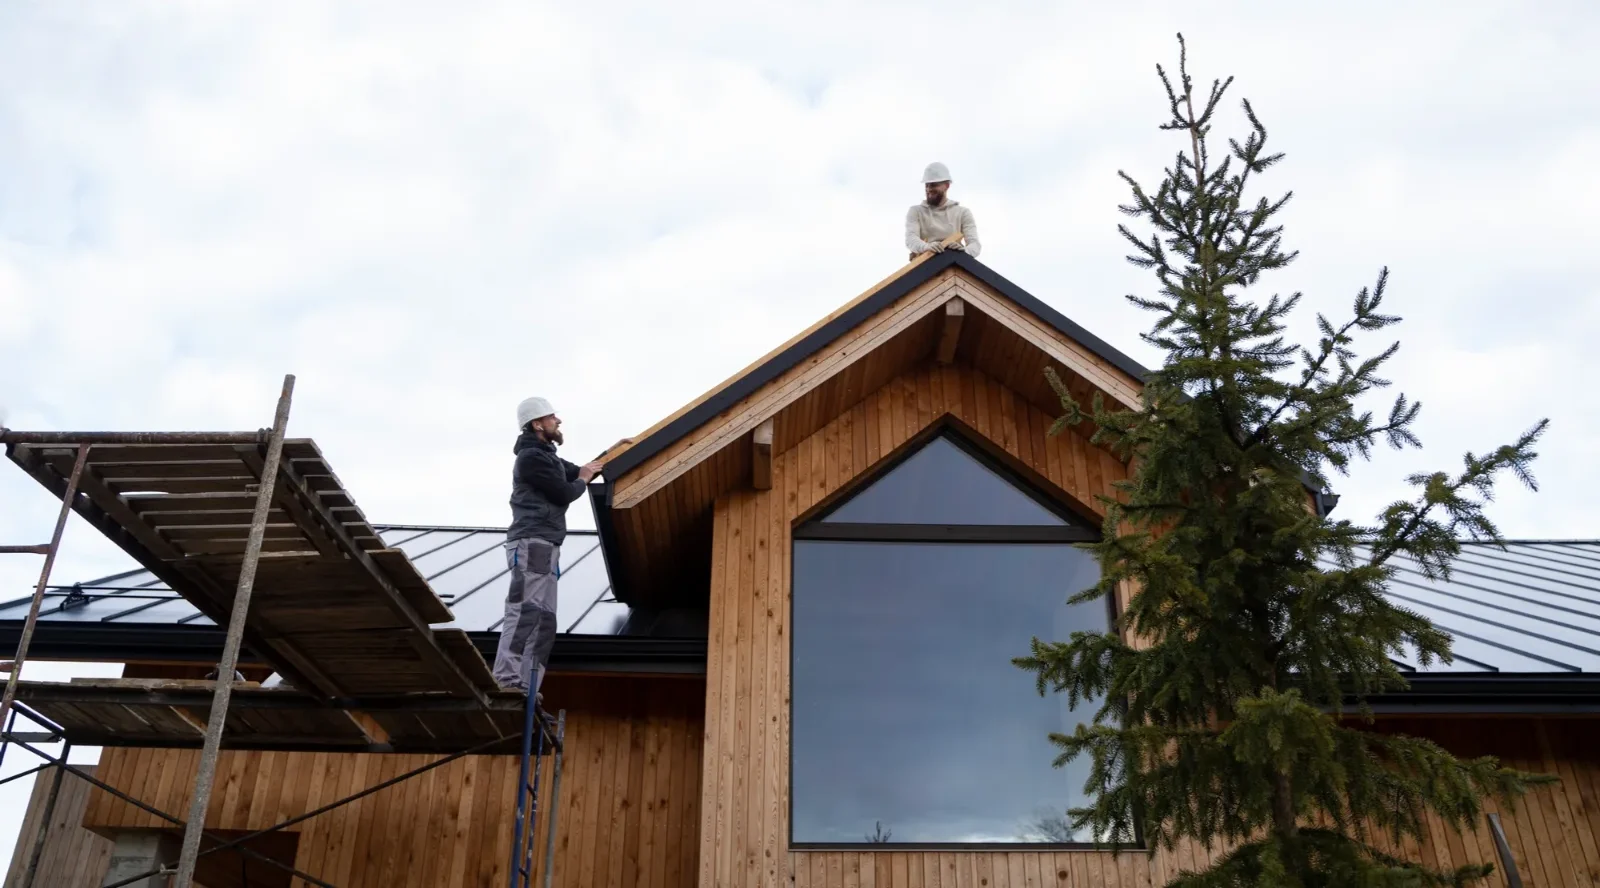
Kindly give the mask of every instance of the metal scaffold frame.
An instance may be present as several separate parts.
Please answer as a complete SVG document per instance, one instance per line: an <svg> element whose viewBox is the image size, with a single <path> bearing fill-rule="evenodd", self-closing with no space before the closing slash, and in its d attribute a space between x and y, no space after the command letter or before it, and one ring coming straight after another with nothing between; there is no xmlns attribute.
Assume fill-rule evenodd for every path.
<svg viewBox="0 0 1600 888"><path fill-rule="evenodd" d="M207 832L203 824L212 796L218 759L223 746L235 673L241 654L255 578L274 498L295 380L294 375L285 376L272 427L255 433L219 433L15 432L0 428L0 444L76 445L75 462L61 494L62 505L49 544L0 547L0 554L39 554L45 558L0 702L0 764L13 744L44 760L40 766L0 779L0 785L48 770L54 772L22 887L32 888L63 779L69 773L111 795L184 831L177 869L158 868L103 887L119 888L156 875L175 875L174 888L191 888L199 858L227 851L286 872L318 888L337 888L327 882L244 846L252 840L281 831L465 757L503 747L512 737L502 736L444 756L418 768L269 827L229 840ZM182 819L145 803L68 763L69 742L57 758L33 744L64 741L66 729L15 698L69 513L79 498L78 487L94 445L255 444L264 448L259 483L220 660L187 818ZM553 719L539 708L531 690L525 703L514 825L513 855L509 876L511 888L531 888L532 862L538 823L539 768L534 765L549 750L553 753L551 814L546 830L544 886L551 886L556 819L564 747L565 710ZM30 733L16 732L17 715L25 716L43 731Z"/></svg>

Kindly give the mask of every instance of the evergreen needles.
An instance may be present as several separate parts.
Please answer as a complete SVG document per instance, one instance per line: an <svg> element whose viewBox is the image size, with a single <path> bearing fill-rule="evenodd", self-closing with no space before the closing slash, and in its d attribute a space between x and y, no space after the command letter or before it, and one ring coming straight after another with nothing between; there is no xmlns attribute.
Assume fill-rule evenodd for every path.
<svg viewBox="0 0 1600 888"><path fill-rule="evenodd" d="M1502 768L1491 758L1461 761L1429 741L1363 730L1368 697L1407 685L1390 656L1449 661L1450 639L1423 617L1385 598L1393 556L1404 553L1433 575L1447 576L1463 538L1501 542L1484 511L1497 477L1508 470L1527 486L1543 420L1512 444L1466 458L1460 470L1409 477L1415 496L1387 507L1370 526L1318 515L1306 484L1330 468L1342 473L1381 442L1396 448L1420 446L1411 429L1420 407L1400 395L1382 420L1356 406L1361 397L1390 383L1380 375L1398 343L1362 357L1356 340L1395 325L1400 318L1382 312L1388 273L1357 295L1350 317L1339 324L1319 316L1319 341L1303 347L1285 340L1285 322L1301 298L1253 295L1264 274L1292 263L1277 218L1290 197L1251 197L1248 190L1284 155L1267 153L1267 130L1247 101L1248 133L1214 156L1213 120L1232 79L1196 95L1181 37L1177 83L1158 65L1171 113L1161 128L1182 136L1183 147L1153 194L1124 172L1133 200L1121 210L1150 228L1146 235L1118 226L1133 249L1130 261L1156 275L1155 296L1128 298L1157 316L1145 340L1165 352L1164 364L1146 380L1141 409L1108 411L1098 397L1086 411L1051 374L1064 409L1054 431L1093 419L1093 440L1132 461L1133 474L1107 508L1103 542L1096 544L1102 581L1073 600L1092 600L1124 589L1131 595L1112 634L1074 633L1066 643L1039 642L1016 664L1037 674L1038 688L1099 706L1094 724L1054 738L1064 761L1090 757L1089 806L1069 812L1073 826L1116 848L1142 838L1152 852L1191 839L1231 851L1210 869L1174 879L1174 886L1409 886L1466 884L1490 872L1488 864L1443 873L1385 854L1370 841L1381 833L1393 841L1424 832L1427 812L1456 829L1476 827L1488 795L1511 802L1546 778Z"/></svg>

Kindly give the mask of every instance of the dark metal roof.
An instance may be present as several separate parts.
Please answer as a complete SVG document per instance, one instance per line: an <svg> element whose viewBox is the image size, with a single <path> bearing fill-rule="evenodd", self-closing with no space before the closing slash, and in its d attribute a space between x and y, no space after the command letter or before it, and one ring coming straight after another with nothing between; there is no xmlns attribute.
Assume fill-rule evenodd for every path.
<svg viewBox="0 0 1600 888"><path fill-rule="evenodd" d="M1465 543L1448 580L1429 580L1415 561L1400 556L1394 563L1398 571L1387 592L1395 603L1422 614L1453 636L1455 660L1450 665L1436 664L1425 670L1413 656L1397 658L1407 668L1430 672L1531 673L1600 674L1600 541L1511 541L1503 549L1491 544Z"/></svg>

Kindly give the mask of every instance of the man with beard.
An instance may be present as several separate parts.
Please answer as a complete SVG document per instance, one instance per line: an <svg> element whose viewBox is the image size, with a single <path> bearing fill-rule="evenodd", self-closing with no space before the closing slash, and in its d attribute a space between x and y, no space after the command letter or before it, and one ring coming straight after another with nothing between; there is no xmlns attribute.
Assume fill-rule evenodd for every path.
<svg viewBox="0 0 1600 888"><path fill-rule="evenodd" d="M504 545L511 574L503 624L493 669L495 680L504 688L538 694L557 632L557 589L560 549L567 532L565 514L569 505L583 495L587 483L604 469L598 460L579 466L558 457L555 449L564 442L560 421L548 399L534 396L519 403L516 416L521 431L514 445L513 491L510 498L513 520ZM632 442L625 438L615 446Z"/></svg>
<svg viewBox="0 0 1600 888"><path fill-rule="evenodd" d="M963 250L976 259L981 248L974 217L971 210L948 198L950 174L945 164L936 161L926 167L923 177L925 201L908 209L905 222L905 243L912 259L924 252L941 252L946 249ZM944 244L945 239L959 232L965 243Z"/></svg>

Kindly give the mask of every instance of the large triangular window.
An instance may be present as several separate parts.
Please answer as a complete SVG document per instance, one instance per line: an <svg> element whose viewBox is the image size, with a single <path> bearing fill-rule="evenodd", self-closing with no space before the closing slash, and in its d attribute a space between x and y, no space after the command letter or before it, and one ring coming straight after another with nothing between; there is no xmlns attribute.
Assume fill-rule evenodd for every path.
<svg viewBox="0 0 1600 888"><path fill-rule="evenodd" d="M937 435L868 482L866 486L815 520L796 530L796 537L817 539L994 540L1083 542L1099 537L1093 525L1053 504L973 446L949 433Z"/></svg>

